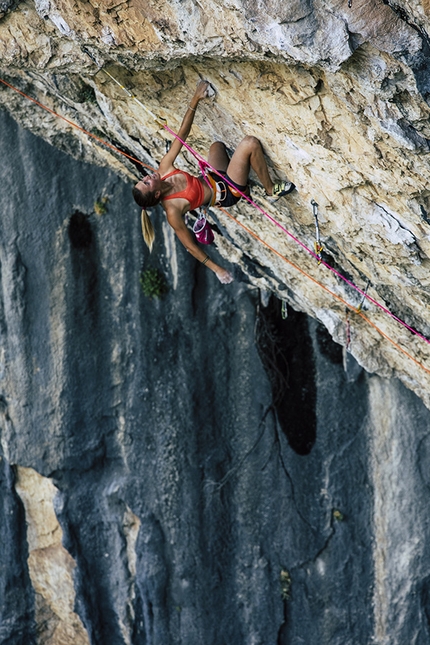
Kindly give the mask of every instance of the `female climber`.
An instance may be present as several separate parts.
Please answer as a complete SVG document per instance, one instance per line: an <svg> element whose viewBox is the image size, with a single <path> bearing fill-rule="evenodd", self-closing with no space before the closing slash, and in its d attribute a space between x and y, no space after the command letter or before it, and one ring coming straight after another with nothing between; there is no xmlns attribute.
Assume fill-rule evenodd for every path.
<svg viewBox="0 0 430 645"><path fill-rule="evenodd" d="M248 194L248 178L250 167L254 170L265 188L267 195L277 199L291 192L296 186L288 181L275 184L271 181L260 141L252 136L247 136L240 142L230 160L223 142L216 142L211 145L208 157L208 163L223 175L208 171L207 177L211 185L211 189L202 176L196 177L175 168L174 163L182 147L182 142L175 138L169 150L162 159L157 172L143 177L133 188L133 198L142 209L142 225L144 240L151 250L154 239L154 228L145 209L161 204L166 214L168 223L171 225L180 241L191 254L215 273L221 283L227 284L233 280L232 275L225 269L215 263L197 244L183 219L186 213L203 205L216 205L226 207L236 204L241 197L240 193L222 179L224 175L241 193ZM185 142L190 131L199 102L208 95L209 82L200 81L187 109L177 136Z"/></svg>

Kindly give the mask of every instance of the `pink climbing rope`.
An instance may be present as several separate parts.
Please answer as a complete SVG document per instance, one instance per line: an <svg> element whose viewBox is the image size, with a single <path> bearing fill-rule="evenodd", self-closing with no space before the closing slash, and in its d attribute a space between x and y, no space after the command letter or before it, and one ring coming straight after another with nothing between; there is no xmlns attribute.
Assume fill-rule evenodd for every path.
<svg viewBox="0 0 430 645"><path fill-rule="evenodd" d="M176 134L173 130L166 125L162 126L173 136L195 157L206 181L211 187L205 175L205 169L209 168L214 172L220 176L246 200L286 234L320 263L362 296L392 318L409 331L430 345L430 339L427 338L393 313L389 309L373 298L334 268L321 258L311 249L267 212L249 196L239 190L228 178L223 175L208 162L196 151Z"/></svg>
<svg viewBox="0 0 430 645"><path fill-rule="evenodd" d="M212 187L206 177L206 169L209 168L218 175L220 176L247 201L313 257L321 264L356 291L362 295L363 299L362 301L367 300L373 304L413 334L430 345L430 340L420 333L394 314L387 308L376 300L367 294L367 286L365 292L322 259L311 249L289 231L247 195L237 189L237 187L216 169L188 144L177 135L167 124L163 124L163 128L179 141L196 159L204 178L212 190ZM145 164L113 145L81 127L77 124L56 112L1 78L0 82L42 108L76 128L97 141L149 169L154 170L154 168ZM357 311L360 312L361 304Z"/></svg>

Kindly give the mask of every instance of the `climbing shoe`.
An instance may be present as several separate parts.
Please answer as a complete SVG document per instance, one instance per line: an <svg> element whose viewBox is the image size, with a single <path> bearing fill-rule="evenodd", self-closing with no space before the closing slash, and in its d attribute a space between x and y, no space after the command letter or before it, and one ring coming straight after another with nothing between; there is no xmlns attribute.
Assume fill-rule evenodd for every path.
<svg viewBox="0 0 430 645"><path fill-rule="evenodd" d="M274 184L272 192L272 195L268 196L270 201L276 201L280 198L290 193L295 189L295 185L289 181L283 181Z"/></svg>

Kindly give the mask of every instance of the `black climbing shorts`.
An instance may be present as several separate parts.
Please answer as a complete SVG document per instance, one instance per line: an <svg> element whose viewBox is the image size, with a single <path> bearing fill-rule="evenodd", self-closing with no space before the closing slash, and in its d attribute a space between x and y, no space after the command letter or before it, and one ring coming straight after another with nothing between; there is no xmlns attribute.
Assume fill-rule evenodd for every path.
<svg viewBox="0 0 430 645"><path fill-rule="evenodd" d="M208 173L216 183L216 199L215 204L216 206L229 207L235 205L241 198L241 194L234 189L236 188L244 194L248 194L248 186L239 185L230 179L226 172L220 171L220 175L212 171ZM230 184L223 180L224 176L235 188L233 188Z"/></svg>

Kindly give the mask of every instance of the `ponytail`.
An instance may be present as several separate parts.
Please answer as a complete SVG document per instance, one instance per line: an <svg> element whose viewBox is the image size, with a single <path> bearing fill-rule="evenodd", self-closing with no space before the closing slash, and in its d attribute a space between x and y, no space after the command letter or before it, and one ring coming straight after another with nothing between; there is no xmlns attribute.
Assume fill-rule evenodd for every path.
<svg viewBox="0 0 430 645"><path fill-rule="evenodd" d="M135 184L132 190L133 196L137 204L143 209L141 212L141 222L143 238L151 252L155 237L155 233L153 225L145 208L150 208L156 206L160 203L160 191L154 191L142 193Z"/></svg>
<svg viewBox="0 0 430 645"><path fill-rule="evenodd" d="M155 237L155 231L152 223L148 214L144 208L141 212L141 220L142 232L144 240L151 253Z"/></svg>

